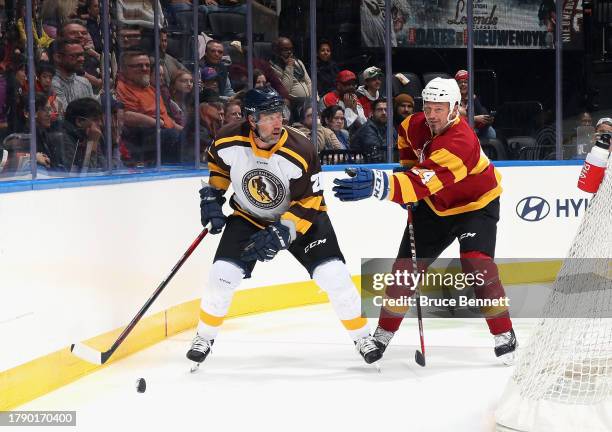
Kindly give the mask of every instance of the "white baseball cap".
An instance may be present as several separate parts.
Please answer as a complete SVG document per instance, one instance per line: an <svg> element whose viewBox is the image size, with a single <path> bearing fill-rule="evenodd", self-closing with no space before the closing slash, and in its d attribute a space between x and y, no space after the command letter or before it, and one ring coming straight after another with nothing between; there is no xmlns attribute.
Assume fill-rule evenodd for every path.
<svg viewBox="0 0 612 432"><path fill-rule="evenodd" d="M612 118L608 117L604 117L604 118L599 119L596 125L596 127L598 127L602 124L606 123L612 126Z"/></svg>

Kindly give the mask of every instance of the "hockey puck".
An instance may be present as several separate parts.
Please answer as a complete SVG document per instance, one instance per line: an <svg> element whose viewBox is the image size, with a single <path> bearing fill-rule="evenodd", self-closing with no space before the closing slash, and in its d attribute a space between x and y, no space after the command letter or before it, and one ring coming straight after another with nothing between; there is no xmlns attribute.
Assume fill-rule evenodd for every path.
<svg viewBox="0 0 612 432"><path fill-rule="evenodd" d="M136 383L136 388L138 393L144 393L146 390L146 382L144 378L139 378Z"/></svg>

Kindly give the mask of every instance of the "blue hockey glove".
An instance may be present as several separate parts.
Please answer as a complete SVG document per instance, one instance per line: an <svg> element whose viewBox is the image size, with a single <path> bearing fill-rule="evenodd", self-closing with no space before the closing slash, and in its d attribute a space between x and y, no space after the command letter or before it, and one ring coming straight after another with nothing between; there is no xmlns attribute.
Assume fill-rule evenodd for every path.
<svg viewBox="0 0 612 432"><path fill-rule="evenodd" d="M334 179L334 185L333 190L336 197L343 201L354 201L364 199L372 196L378 199L382 200L386 198L389 190L389 177L384 171L358 167L360 168L349 168L344 171L351 177L347 179Z"/></svg>
<svg viewBox="0 0 612 432"><path fill-rule="evenodd" d="M226 217L222 211L222 206L225 201L222 191L214 188L207 183L203 183L203 187L199 192L200 196L201 222L203 226L207 226L208 223L212 224L209 230L210 234L217 234L221 232L226 222Z"/></svg>
<svg viewBox="0 0 612 432"><path fill-rule="evenodd" d="M252 261L256 260L263 261L268 261L274 258L277 253L281 250L286 249L290 246L291 240L290 229L279 222L277 222L264 229L259 231L251 236L248 244L241 255L241 259L245 261Z"/></svg>
<svg viewBox="0 0 612 432"><path fill-rule="evenodd" d="M396 173L402 173L407 171L408 169L407 167L400 165L400 166L393 168L392 172L395 174ZM398 204L404 209L406 209L408 208L408 204L404 204L406 203L402 204ZM415 205L416 205L416 203L412 204Z"/></svg>

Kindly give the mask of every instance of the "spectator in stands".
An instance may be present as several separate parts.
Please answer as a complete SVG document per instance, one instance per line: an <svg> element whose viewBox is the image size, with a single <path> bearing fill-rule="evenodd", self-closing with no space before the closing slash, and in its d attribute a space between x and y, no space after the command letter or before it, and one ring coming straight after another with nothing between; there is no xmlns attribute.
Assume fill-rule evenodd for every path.
<svg viewBox="0 0 612 432"><path fill-rule="evenodd" d="M167 84L163 78L165 74L165 69L162 64L159 64L159 72L160 82L159 87L162 100L168 111L169 116L174 120L177 125L184 126L182 122L183 120L183 112L179 105L172 100L169 84ZM156 79L155 68L151 68L150 73L150 86L155 90L157 82ZM153 56L149 56L149 61L151 65L155 64L155 59Z"/></svg>
<svg viewBox="0 0 612 432"><path fill-rule="evenodd" d="M193 113L194 97L193 89L194 87L193 76L189 71L182 69L184 70L178 70L173 76L170 86L170 94L172 103L176 104L180 112L179 118L173 117L181 126L185 126L187 124L188 118Z"/></svg>
<svg viewBox="0 0 612 432"><path fill-rule="evenodd" d="M84 49L85 60L83 66L83 75L91 84L93 89L96 94L102 89L101 66L101 53L94 50L94 45L87 29L82 21L78 20L69 20L61 27L58 33L60 38L80 41Z"/></svg>
<svg viewBox="0 0 612 432"><path fill-rule="evenodd" d="M393 119L395 128L397 129L401 123L403 121L410 115L414 114L414 100L411 95L405 94L398 94L394 99L394 114Z"/></svg>
<svg viewBox="0 0 612 432"><path fill-rule="evenodd" d="M34 16L32 23L33 26L32 31L34 39L34 48L36 52L35 54L38 58L42 55L44 55L53 41L53 38L46 33L42 27L42 23L36 17L37 13L38 1L34 0L32 3L32 7ZM26 4L25 0L20 0L17 4L17 12L19 17L17 21L17 29L19 33L19 45L23 52L26 52L26 40L25 23L24 19L26 14Z"/></svg>
<svg viewBox="0 0 612 432"><path fill-rule="evenodd" d="M496 133L492 125L494 121L494 117L491 116L488 111L480 102L478 96L474 95L470 98L468 95L468 72L465 70L459 70L455 75L455 79L460 89L461 95L461 102L459 110L460 114L464 117L467 117L468 113L469 100L471 100L474 105L474 127L479 138L484 139L492 139L496 138Z"/></svg>
<svg viewBox="0 0 612 432"><path fill-rule="evenodd" d="M170 86L172 77L180 70L185 70L187 69L184 65L171 55L167 53L168 41L168 33L165 28L160 30L159 36L160 40L159 54L160 56L160 62L164 67L165 71L163 77L166 85Z"/></svg>
<svg viewBox="0 0 612 432"><path fill-rule="evenodd" d="M8 132L25 132L27 129L24 112L27 108L27 96L28 88L26 66L26 58L21 55L14 55L11 60L4 74L6 81L6 105L3 110L6 117Z"/></svg>
<svg viewBox="0 0 612 432"><path fill-rule="evenodd" d="M372 115L366 123L353 136L350 144L350 148L363 154L364 158L366 162L380 162L385 160L385 153L382 149L386 147L387 99L378 99L372 103ZM393 128L393 144L395 148L397 141L397 131Z"/></svg>
<svg viewBox="0 0 612 432"><path fill-rule="evenodd" d="M304 104L305 100L311 96L311 81L306 68L301 60L294 57L293 44L290 39L284 37L280 37L272 44L273 56L270 62L271 68L282 83L288 93L291 108L296 109Z"/></svg>
<svg viewBox="0 0 612 432"><path fill-rule="evenodd" d="M234 95L235 93L231 86L229 75L228 65L223 62L224 50L223 44L220 41L212 39L206 45L206 49L204 58L200 62L203 71L205 67L212 67L218 74L217 78L219 89L219 93L220 97L228 99ZM204 77L201 78L204 82Z"/></svg>
<svg viewBox="0 0 612 432"><path fill-rule="evenodd" d="M341 150L348 150L350 145L349 142L349 134L345 128L345 117L343 108L338 105L333 105L324 109L321 116L322 125L332 130L342 147Z"/></svg>
<svg viewBox="0 0 612 432"><path fill-rule="evenodd" d="M269 84L267 80L266 76L262 71L258 69L254 69L253 72L253 81L254 79L253 87L256 88L262 88L268 86Z"/></svg>
<svg viewBox="0 0 612 432"><path fill-rule="evenodd" d="M225 105L224 112L224 125L240 122L243 120L242 111L242 106L240 102L236 100L231 100Z"/></svg>
<svg viewBox="0 0 612 432"><path fill-rule="evenodd" d="M37 157L38 163L44 167L63 170L61 160L54 147L50 145L48 134L50 130L52 122L51 115L52 110L46 94L41 93L37 93L35 99L36 119L36 135Z"/></svg>
<svg viewBox="0 0 612 432"><path fill-rule="evenodd" d="M608 117L604 117L599 119L596 125L596 132L597 134L608 133L608 134L612 133L612 118Z"/></svg>
<svg viewBox="0 0 612 432"><path fill-rule="evenodd" d="M122 150L122 157L126 163L152 163L155 159L155 151L156 103L155 90L150 84L150 73L151 63L147 54L139 51L129 51L123 53L120 60L120 75L116 86L117 97L125 105L124 122L126 127L123 138L131 147ZM182 127L176 124L169 115L165 104L161 99L159 108L160 116L162 152L162 159L171 162L176 161L181 134Z"/></svg>
<svg viewBox="0 0 612 432"><path fill-rule="evenodd" d="M71 173L85 173L89 171L100 171L106 169L105 149L102 130L103 121L101 104L93 98L81 98L72 101L68 104L63 121L49 135L49 144L57 153L64 168Z"/></svg>
<svg viewBox="0 0 612 432"><path fill-rule="evenodd" d="M317 56L317 87L319 95L324 95L329 92L332 92L335 88L336 77L340 70L340 69L336 62L332 60L332 48L331 43L328 39L323 39L318 43Z"/></svg>
<svg viewBox="0 0 612 432"><path fill-rule="evenodd" d="M584 112L580 113L577 120L577 126L588 127L592 127L593 125L593 121L591 113L584 111Z"/></svg>
<svg viewBox="0 0 612 432"><path fill-rule="evenodd" d="M55 69L52 64L45 62L39 62L36 67L36 92L45 94L47 96L49 105L51 110L50 115L52 123L53 122L59 119L59 113L57 101L57 96L53 90L52 85L52 80L55 74Z"/></svg>
<svg viewBox="0 0 612 432"><path fill-rule="evenodd" d="M86 5L88 16L86 22L86 27L91 38L93 43L93 47L96 52L101 54L103 51L103 36L101 27L100 12L100 0L87 0Z"/></svg>
<svg viewBox="0 0 612 432"><path fill-rule="evenodd" d="M322 98L320 104L322 109L336 105L339 105L343 111L343 117L346 116L346 128L352 131L356 130L367 121L363 108L360 103L356 94L357 78L353 72L348 70L344 70L339 72L336 78L336 90L328 93Z"/></svg>
<svg viewBox="0 0 612 432"><path fill-rule="evenodd" d="M208 89L204 89L200 95L199 119L200 125L200 153L202 162L206 161L206 154L210 146L214 140L218 130L223 126L223 105L222 100L217 93ZM194 134L195 130L193 116L190 120L186 130L184 147L188 148L194 141Z"/></svg>
<svg viewBox="0 0 612 432"><path fill-rule="evenodd" d="M359 103L362 105L366 118L370 117L372 113L372 103L380 98L380 90L382 83L383 73L381 69L372 65L363 71L364 85L358 87L356 91Z"/></svg>
<svg viewBox="0 0 612 432"><path fill-rule="evenodd" d="M43 24L43 29L47 35L52 38L56 39L58 30L68 20L76 17L78 0L44 0L41 5L40 14Z"/></svg>
<svg viewBox="0 0 612 432"><path fill-rule="evenodd" d="M205 67L201 69L202 89L209 89L215 92L219 93L219 88L218 75L215 69L211 67Z"/></svg>
<svg viewBox="0 0 612 432"><path fill-rule="evenodd" d="M228 49L228 53L232 62L229 68L230 79L232 83L232 87L235 91L247 89L248 85L247 52L247 47L243 47L240 41L233 41ZM281 81L271 67L268 61L260 58L254 57L252 62L254 71L254 82L258 79L263 80L273 88L285 99L289 99L289 93Z"/></svg>
<svg viewBox="0 0 612 432"><path fill-rule="evenodd" d="M75 39L59 39L55 41L54 55L54 62L57 69L52 81L52 86L53 90L57 96L59 114L62 115L68 104L74 100L84 98L94 98L94 93L91 83L85 78L77 74L83 72L85 58L84 49L80 42Z"/></svg>
<svg viewBox="0 0 612 432"><path fill-rule="evenodd" d="M317 117L317 145L318 151L327 150L341 150L344 148L332 130L327 127L323 126ZM313 121L313 110L310 102L308 101L300 112L300 122L292 124L292 126L300 131L310 138L311 137L311 133Z"/></svg>

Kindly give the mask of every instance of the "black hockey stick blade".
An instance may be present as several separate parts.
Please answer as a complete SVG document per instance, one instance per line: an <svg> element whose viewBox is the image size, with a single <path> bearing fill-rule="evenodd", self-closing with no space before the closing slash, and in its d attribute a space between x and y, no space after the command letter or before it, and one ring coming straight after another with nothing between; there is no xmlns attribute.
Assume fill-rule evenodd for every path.
<svg viewBox="0 0 612 432"><path fill-rule="evenodd" d="M421 367L425 367L426 365L426 363L424 355L418 350L416 350L415 353L415 359L416 363L420 365Z"/></svg>

